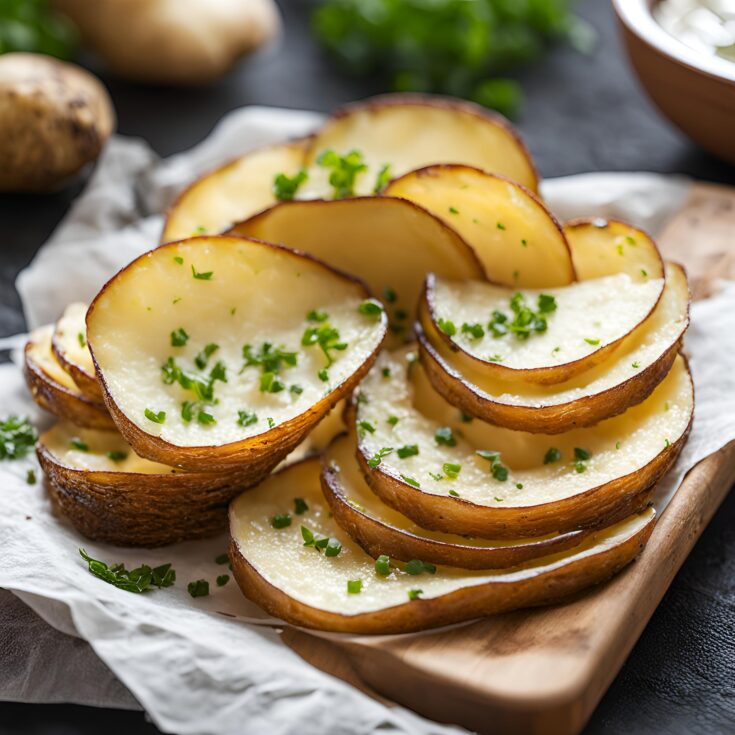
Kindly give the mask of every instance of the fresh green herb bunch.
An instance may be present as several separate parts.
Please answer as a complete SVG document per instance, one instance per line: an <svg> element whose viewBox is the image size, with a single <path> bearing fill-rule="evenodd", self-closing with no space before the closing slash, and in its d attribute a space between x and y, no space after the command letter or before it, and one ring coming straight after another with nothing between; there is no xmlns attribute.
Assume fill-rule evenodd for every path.
<svg viewBox="0 0 735 735"><path fill-rule="evenodd" d="M76 27L65 17L56 13L50 8L48 0L1 0L0 5L0 54L11 52L32 52L45 54L66 60L72 58L76 50L78 42L78 33Z"/></svg>
<svg viewBox="0 0 735 735"><path fill-rule="evenodd" d="M518 82L496 76L539 59L553 42L568 42L580 51L589 51L594 41L594 32L569 10L573 0L324 0L313 16L314 32L321 43L353 74L381 76L398 91L440 92L467 98L511 116L517 114L522 99Z"/></svg>
<svg viewBox="0 0 735 735"><path fill-rule="evenodd" d="M34 445L37 438L37 432L27 419L11 415L0 421L0 460L7 460L24 458Z"/></svg>

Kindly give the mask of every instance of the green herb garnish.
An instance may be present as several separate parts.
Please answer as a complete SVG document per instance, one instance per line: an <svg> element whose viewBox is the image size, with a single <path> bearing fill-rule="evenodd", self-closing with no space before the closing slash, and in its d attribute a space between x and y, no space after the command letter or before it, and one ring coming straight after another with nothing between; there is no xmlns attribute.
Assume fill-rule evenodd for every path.
<svg viewBox="0 0 735 735"><path fill-rule="evenodd" d="M456 440L451 427L440 427L435 432L434 438L437 445L442 445L452 447L456 446Z"/></svg>
<svg viewBox="0 0 735 735"><path fill-rule="evenodd" d="M554 447L550 447L547 451L544 456L543 462L545 465L553 463L559 461L561 457L561 453L559 449Z"/></svg>
<svg viewBox="0 0 735 735"><path fill-rule="evenodd" d="M273 195L280 201L291 201L294 197L301 185L308 180L308 172L303 168L291 177L283 173L279 173L274 177L273 186Z"/></svg>
<svg viewBox="0 0 735 735"><path fill-rule="evenodd" d="M293 503L294 501L294 513L297 515L301 515L310 509L308 505L301 497L295 497Z"/></svg>
<svg viewBox="0 0 735 735"><path fill-rule="evenodd" d="M161 424L165 423L166 416L166 412L164 411L155 412L148 408L146 408L144 412L145 417L154 423Z"/></svg>
<svg viewBox="0 0 735 735"><path fill-rule="evenodd" d="M476 454L482 458L488 460L490 463L490 471L495 480L502 481L506 481L508 476L508 468L502 464L500 453L495 451L483 450L477 450Z"/></svg>
<svg viewBox="0 0 735 735"><path fill-rule="evenodd" d="M242 427L248 427L258 422L258 418L255 412L244 410L238 410L238 415L237 424Z"/></svg>
<svg viewBox="0 0 735 735"><path fill-rule="evenodd" d="M28 419L11 415L0 422L0 460L10 460L24 458L37 441L37 432Z"/></svg>
<svg viewBox="0 0 735 735"><path fill-rule="evenodd" d="M361 592L363 583L360 579L356 580L347 580L347 590L348 594L358 594Z"/></svg>
<svg viewBox="0 0 735 735"><path fill-rule="evenodd" d="M36 473L34 469L31 468L26 471L26 483L33 486L36 482Z"/></svg>
<svg viewBox="0 0 735 735"><path fill-rule="evenodd" d="M116 462L121 462L128 458L128 453L123 451L118 451L112 450L114 451L109 451L105 454L111 461Z"/></svg>
<svg viewBox="0 0 735 735"><path fill-rule="evenodd" d="M207 596L209 595L209 581L202 579L201 579L190 582L187 586L187 590L192 598Z"/></svg>
<svg viewBox="0 0 735 735"><path fill-rule="evenodd" d="M88 444L78 438L74 438L70 440L70 446L75 449L82 452L88 452L89 448Z"/></svg>
<svg viewBox="0 0 735 735"><path fill-rule="evenodd" d="M271 524L273 528L278 529L282 529L287 527L291 525L292 521L292 517L287 513L282 514L278 514L274 515L271 519Z"/></svg>
<svg viewBox="0 0 735 735"><path fill-rule="evenodd" d="M153 587L164 588L172 586L176 579L176 573L170 562L153 568L144 564L132 570L127 570L124 564L116 564L109 566L104 562L91 558L84 549L80 548L79 552L82 558L87 562L90 573L108 583L123 590L135 593L142 593L148 591Z"/></svg>
<svg viewBox="0 0 735 735"><path fill-rule="evenodd" d="M386 555L381 555L376 558L374 566L376 573L380 576L386 577L390 575L391 571L390 562L390 557Z"/></svg>
<svg viewBox="0 0 735 735"><path fill-rule="evenodd" d="M197 272L193 264L191 267L193 278L200 280L211 280L213 275L213 271L205 272Z"/></svg>
<svg viewBox="0 0 735 735"><path fill-rule="evenodd" d="M182 326L176 330L171 332L170 337L171 346L178 347L186 345L188 340L189 336Z"/></svg>
<svg viewBox="0 0 735 735"><path fill-rule="evenodd" d="M378 194L382 192L390 181L391 177L390 168L391 168L390 164L384 164L379 171L376 178L376 182L373 189L373 193Z"/></svg>
<svg viewBox="0 0 735 735"><path fill-rule="evenodd" d="M437 324L440 330L445 334L450 337L455 335L457 331L456 326L451 320L446 320L442 318L438 318Z"/></svg>
<svg viewBox="0 0 735 735"><path fill-rule="evenodd" d="M387 456L395 450L391 447L383 447L370 458L367 462L368 466L373 469L377 467L381 464L382 459Z"/></svg>
<svg viewBox="0 0 735 735"><path fill-rule="evenodd" d="M424 573L435 574L437 569L435 565L416 559L413 559L405 564L404 571L411 575L419 575Z"/></svg>
<svg viewBox="0 0 735 735"><path fill-rule="evenodd" d="M454 463L444 463L441 468L448 478L453 480L457 478L460 473L461 469L461 465Z"/></svg>
<svg viewBox="0 0 735 735"><path fill-rule="evenodd" d="M372 300L366 300L361 303L358 307L359 313L370 316L378 316L384 311L383 307L379 302Z"/></svg>
<svg viewBox="0 0 735 735"><path fill-rule="evenodd" d="M420 488L420 483L415 479L409 476L402 474L400 476L402 480L416 488Z"/></svg>
<svg viewBox="0 0 735 735"><path fill-rule="evenodd" d="M397 455L400 459L404 459L409 457L419 455L419 449L418 445L414 444L412 445L405 445L397 449Z"/></svg>
<svg viewBox="0 0 735 735"><path fill-rule="evenodd" d="M216 583L218 587L222 587L226 585L231 577L227 574L221 574L223 575L218 575L216 578Z"/></svg>
<svg viewBox="0 0 735 735"><path fill-rule="evenodd" d="M317 165L331 170L328 181L333 188L333 197L339 200L353 195L357 176L367 170L367 164L364 163L362 153L356 150L352 150L342 157L331 149L326 149L319 154L316 159Z"/></svg>
<svg viewBox="0 0 735 735"><path fill-rule="evenodd" d="M87 345L85 337L83 333L80 331L77 335L77 339L79 344L81 348L85 348Z"/></svg>
<svg viewBox="0 0 735 735"><path fill-rule="evenodd" d="M204 370L206 368L209 358L219 349L219 345L213 343L209 343L195 356L194 360L195 364L200 370Z"/></svg>
<svg viewBox="0 0 735 735"><path fill-rule="evenodd" d="M462 324L461 330L462 334L468 334L472 340L476 340L480 339L484 337L485 332L481 324L477 323L468 323L466 322Z"/></svg>
<svg viewBox="0 0 735 735"><path fill-rule="evenodd" d="M347 343L340 341L340 334L338 329L333 327L327 323L317 327L308 327L302 335L301 344L307 346L317 345L321 349L327 360L327 368L333 364L334 358L331 351L343 351L348 347Z"/></svg>
<svg viewBox="0 0 735 735"><path fill-rule="evenodd" d="M229 562L229 557L228 553L224 553L219 555L215 558L215 563L219 565L221 565L225 564Z"/></svg>
<svg viewBox="0 0 735 735"><path fill-rule="evenodd" d="M408 596L409 600L413 601L419 599L420 595L424 594L423 593L423 590L419 589L411 589L409 590L408 591Z"/></svg>

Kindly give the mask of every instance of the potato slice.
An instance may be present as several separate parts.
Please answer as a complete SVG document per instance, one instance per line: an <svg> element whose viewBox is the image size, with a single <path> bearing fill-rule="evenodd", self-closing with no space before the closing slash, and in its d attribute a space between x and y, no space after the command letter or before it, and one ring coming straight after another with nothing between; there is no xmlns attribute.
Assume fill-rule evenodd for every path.
<svg viewBox="0 0 735 735"><path fill-rule="evenodd" d="M634 281L645 281L664 277L664 264L656 245L647 233L623 222L598 218L573 220L564 224L564 231L570 246L575 269L579 280L593 279L620 273L627 273Z"/></svg>
<svg viewBox="0 0 735 735"><path fill-rule="evenodd" d="M62 368L52 350L53 325L47 325L34 330L31 334L24 351L24 375L32 397L39 406L60 418L69 420L79 426L98 429L114 429L115 425L104 404L82 392L69 374Z"/></svg>
<svg viewBox="0 0 735 735"><path fill-rule="evenodd" d="M64 513L77 530L89 538L119 545L151 547L209 536L222 530L226 525L228 503L246 487L247 483L235 473L188 472L140 458L117 432L83 429L63 421L40 436L36 449L40 464Z"/></svg>
<svg viewBox="0 0 735 735"><path fill-rule="evenodd" d="M685 272L679 265L668 264L664 291L658 304L643 326L622 343L607 361L563 383L549 386L498 380L477 369L472 360L450 350L427 319L421 323L426 326L416 328L419 344L419 354L434 387L451 403L468 413L500 426L525 431L550 434L564 432L576 427L589 426L622 412L645 399L668 373L679 350L679 343L688 325L689 292Z"/></svg>
<svg viewBox="0 0 735 735"><path fill-rule="evenodd" d="M522 433L479 422L464 423L458 412L435 392L413 354L405 348L393 353L383 353L360 387L351 428L358 436L358 459L370 487L386 503L425 528L486 538L531 536L571 530L632 512L644 498L641 493L652 486L674 462L686 438L693 414L693 385L683 357L678 358L669 374L645 402L594 427L574 430L558 436Z"/></svg>
<svg viewBox="0 0 735 735"><path fill-rule="evenodd" d="M483 539L422 529L405 516L386 505L370 490L356 463L356 444L353 437L341 436L334 440L322 457L322 490L336 521L367 553L376 558L382 554L405 561L416 559L436 564L445 564L466 569L484 569L509 567L526 561L570 548L582 542L593 531L589 529L525 539Z"/></svg>
<svg viewBox="0 0 735 735"><path fill-rule="evenodd" d="M102 394L100 386L95 373L94 364L86 342L86 313L89 305L82 303L76 302L68 305L63 314L55 326L52 338L52 350L61 367L70 375L78 387L86 394L101 400Z"/></svg>
<svg viewBox="0 0 735 735"><path fill-rule="evenodd" d="M515 131L503 118L476 105L454 99L422 95L386 95L372 98L346 106L336 111L313 137L306 158L306 163L310 168L310 179L306 186L305 197L311 192L323 197L332 190L327 181L328 173L314 164L319 155L328 148L343 156L354 149L360 151L369 169L357 176L355 194L370 194L375 190L378 173L388 163L391 176L395 177L430 164L443 163L467 164L514 179L535 192L538 188L538 177L530 155Z"/></svg>
<svg viewBox="0 0 735 735"><path fill-rule="evenodd" d="M201 237L162 246L138 258L112 278L92 303L87 316L88 340L107 405L121 433L141 457L192 470L222 471L246 463L255 474L268 472L357 384L374 360L387 331L387 317L377 302L369 302L368 314L363 311L369 293L361 283L313 259L274 245L233 237Z"/></svg>
<svg viewBox="0 0 735 735"><path fill-rule="evenodd" d="M427 279L422 302L423 319L433 322L433 331L452 350L459 353L490 378L545 384L562 383L603 362L624 340L643 327L659 301L665 284L664 277L636 280L624 272L549 289L517 290L476 281L450 281L430 275Z"/></svg>
<svg viewBox="0 0 735 735"><path fill-rule="evenodd" d="M401 197L416 202L443 220L459 233L476 252L490 281L512 287L541 288L567 285L576 279L568 244L560 225L543 203L528 190L509 180L488 174L470 166L450 165L435 165L409 173L391 182L383 193L387 196Z"/></svg>
<svg viewBox="0 0 735 735"><path fill-rule="evenodd" d="M417 205L406 201L377 197L366 197L331 201L292 202L278 205L234 227L231 233L282 244L318 257L333 266L363 279L374 294L382 300L388 311L394 342L403 342L410 336L416 308L426 273L433 272L450 279L483 279L484 274L473 250L449 227Z"/></svg>
<svg viewBox="0 0 735 735"><path fill-rule="evenodd" d="M256 149L202 176L187 187L178 197L168 211L161 238L162 243L183 239L198 234L218 234L237 222L273 204L276 200L273 190L274 179L277 174L284 173L290 176L296 174L303 164L306 139Z"/></svg>
<svg viewBox="0 0 735 735"><path fill-rule="evenodd" d="M230 506L231 557L234 575L244 595L273 615L293 624L330 631L375 634L410 632L458 622L531 605L548 604L609 578L639 554L653 529L655 514L651 508L600 532L573 549L505 570L472 571L440 566L435 574L410 575L394 564L388 578L377 575L373 560L334 521L319 488L319 461L314 459L294 464L238 497ZM305 546L300 526L304 526L318 538L333 537L341 543L339 555L331 557ZM304 500L309 509L299 515L294 515L294 496ZM273 518L289 513L290 525L273 528ZM349 582L360 583L360 593L348 593ZM275 525L283 526L285 518Z"/></svg>

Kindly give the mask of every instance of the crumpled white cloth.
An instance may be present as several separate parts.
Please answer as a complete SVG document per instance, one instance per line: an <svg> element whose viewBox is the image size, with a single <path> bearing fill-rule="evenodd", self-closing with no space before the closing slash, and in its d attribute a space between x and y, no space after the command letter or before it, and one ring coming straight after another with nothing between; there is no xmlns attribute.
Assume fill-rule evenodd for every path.
<svg viewBox="0 0 735 735"><path fill-rule="evenodd" d="M428 722L401 707L388 707L308 664L281 642L275 622L241 596L234 582L213 590L209 597L193 599L186 593L186 582L203 577L211 580L223 570L213 560L226 549L226 536L154 550L119 549L85 541L62 519L55 516L41 485L27 486L26 469L36 466L34 458L0 465L0 586L13 591L52 627L85 640L125 687L104 686L95 694L93 676L103 677L104 667L78 666L83 682L71 682L60 673L55 684L72 701L83 701L73 687L86 691L88 704L134 706L127 688L163 731L187 734L247 735L299 733L462 733L462 729ZM161 227L161 213L190 178L254 146L305 134L321 120L315 113L249 107L225 117L208 139L190 151L162 161L140 140L113 138L89 184L59 228L17 280L29 327L56 319L67 302L91 298L106 279L140 253L155 246ZM694 305L692 327L687 339L697 394L697 408L693 432L674 470L660 485L655 505L662 511L688 469L735 437L735 285L729 285L713 299ZM656 233L687 197L690 183L683 178L638 174L592 174L545 181L542 192L561 219L577 216L618 216ZM178 576L176 587L132 596L89 575L76 549L82 545L95 557L128 564L173 562ZM53 699L48 669L30 657L27 670L0 684L0 698L39 702L38 691L49 692L44 701ZM45 422L28 397L16 365L0 366L0 415L17 412ZM19 339L0 341L0 349L19 346Z"/></svg>

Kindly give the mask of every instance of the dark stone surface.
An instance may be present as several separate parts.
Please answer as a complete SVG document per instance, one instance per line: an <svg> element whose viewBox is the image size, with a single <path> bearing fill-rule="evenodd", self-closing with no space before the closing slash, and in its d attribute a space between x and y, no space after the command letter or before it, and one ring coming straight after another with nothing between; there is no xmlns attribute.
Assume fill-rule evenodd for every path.
<svg viewBox="0 0 735 735"><path fill-rule="evenodd" d="M684 565L629 658L584 731L589 735L612 735L620 733L659 733L669 735L708 735L735 731L735 496L726 501ZM520 74L528 96L520 127L544 177L598 170L644 170L681 173L735 185L735 170L700 151L657 115L640 91L623 57L608 0L587 0L579 5L581 14L593 22L601 37L593 57L581 57L570 50L558 49L545 62ZM204 137L223 114L239 105L260 104L327 110L342 102L382 91L377 83L347 79L313 44L308 33L308 2L282 2L286 16L286 33L279 45L248 61L226 79L208 89L178 90L139 88L105 77L117 106L120 133L144 137L164 156L187 148ZM24 328L13 284L16 273L27 263L64 214L79 188L48 196L1 196L0 213L4 233L0 263L0 336ZM139 714L61 705L0 704L0 734L73 735L158 732Z"/></svg>

